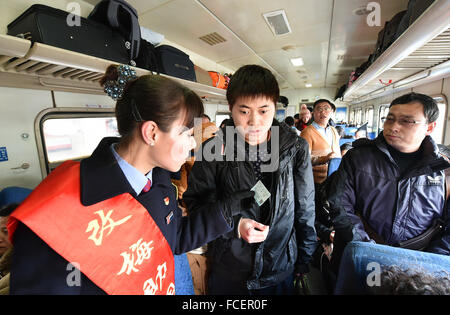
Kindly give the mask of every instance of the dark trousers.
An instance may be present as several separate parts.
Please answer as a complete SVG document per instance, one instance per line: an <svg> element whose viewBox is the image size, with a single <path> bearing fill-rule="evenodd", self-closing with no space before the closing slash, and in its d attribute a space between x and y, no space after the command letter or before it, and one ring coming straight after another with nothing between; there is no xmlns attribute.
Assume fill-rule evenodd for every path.
<svg viewBox="0 0 450 315"><path fill-rule="evenodd" d="M210 275L208 283L208 295L292 295L295 293L294 288L294 279L293 275L288 276L286 279L276 285L260 289L253 290L249 290L246 286L246 280L241 280L233 279L232 272L228 273L228 277L221 276L216 273L212 272Z"/></svg>

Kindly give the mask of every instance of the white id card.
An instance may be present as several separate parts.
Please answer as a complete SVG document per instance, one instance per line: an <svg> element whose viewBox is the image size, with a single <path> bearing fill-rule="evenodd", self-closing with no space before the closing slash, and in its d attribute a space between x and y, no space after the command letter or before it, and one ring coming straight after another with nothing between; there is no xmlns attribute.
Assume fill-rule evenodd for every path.
<svg viewBox="0 0 450 315"><path fill-rule="evenodd" d="M254 197L258 205L261 206L271 195L270 193L262 182L259 180L255 185L254 187L249 190L256 192L255 193Z"/></svg>

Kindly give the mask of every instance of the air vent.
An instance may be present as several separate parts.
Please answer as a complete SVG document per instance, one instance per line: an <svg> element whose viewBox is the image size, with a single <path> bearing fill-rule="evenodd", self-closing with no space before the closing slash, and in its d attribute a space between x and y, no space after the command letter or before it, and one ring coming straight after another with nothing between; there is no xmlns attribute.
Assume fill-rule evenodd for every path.
<svg viewBox="0 0 450 315"><path fill-rule="evenodd" d="M285 12L284 10L277 10L279 11L275 11L263 14L264 17L269 27L276 37L277 36L288 34L292 32Z"/></svg>
<svg viewBox="0 0 450 315"><path fill-rule="evenodd" d="M203 41L212 46L225 42L226 42L226 39L222 37L222 36L215 32L199 37L199 39Z"/></svg>

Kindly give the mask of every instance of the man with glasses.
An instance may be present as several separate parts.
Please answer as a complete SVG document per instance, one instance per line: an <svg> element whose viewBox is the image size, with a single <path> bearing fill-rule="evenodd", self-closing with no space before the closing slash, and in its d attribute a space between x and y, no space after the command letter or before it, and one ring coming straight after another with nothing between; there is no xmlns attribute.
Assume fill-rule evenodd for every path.
<svg viewBox="0 0 450 315"><path fill-rule="evenodd" d="M437 145L430 136L436 126L436 121L439 115L438 106L432 98L424 94L410 93L396 99L391 103L388 114L384 119L383 132L374 140L360 139L353 142L353 148L343 158L339 169L331 180L328 198L331 208L331 214L335 231L333 261L336 270L345 245L351 241L369 241L416 250L422 250L450 256L450 228L448 210L446 206L446 190L444 170L450 166L448 160L440 153Z"/></svg>
<svg viewBox="0 0 450 315"><path fill-rule="evenodd" d="M314 121L302 131L301 136L308 142L311 154L311 158L313 169L314 181L316 185L323 183L327 177L328 167L328 162L333 158L340 157L339 135L336 129L329 124L330 119L336 108L334 104L325 99L318 99L313 106L313 115Z"/></svg>

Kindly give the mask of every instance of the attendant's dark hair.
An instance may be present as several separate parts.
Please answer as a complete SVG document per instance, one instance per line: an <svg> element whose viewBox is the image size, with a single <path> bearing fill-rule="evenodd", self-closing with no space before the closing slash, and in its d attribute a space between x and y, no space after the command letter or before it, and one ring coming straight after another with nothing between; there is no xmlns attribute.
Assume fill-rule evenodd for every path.
<svg viewBox="0 0 450 315"><path fill-rule="evenodd" d="M171 79L158 75L145 75L128 82L125 86L122 97L117 100L115 111L119 133L124 140L128 139L133 133L136 127L143 121L154 121L163 132L168 132L173 122L184 113L184 125L189 128L193 127L195 117L201 117L204 111L202 100L196 93ZM109 80L114 81L118 80L118 75L117 66L112 65L108 67L104 77L99 81L102 86Z"/></svg>
<svg viewBox="0 0 450 315"><path fill-rule="evenodd" d="M226 96L230 107L233 107L238 98L243 97L257 98L258 97L266 97L273 101L276 106L280 94L278 82L272 73L266 68L256 65L245 65L238 69L232 76L227 88Z"/></svg>
<svg viewBox="0 0 450 315"><path fill-rule="evenodd" d="M417 102L423 105L424 114L426 118L428 123L434 122L438 119L439 115L439 109L437 104L435 100L431 97L427 95L418 93L411 92L411 93L406 94L394 99L390 105L390 107L400 104L409 104Z"/></svg>

